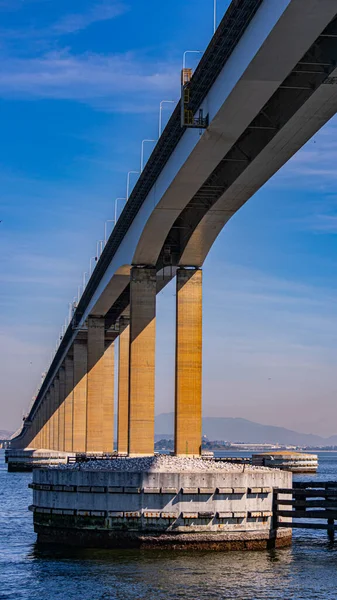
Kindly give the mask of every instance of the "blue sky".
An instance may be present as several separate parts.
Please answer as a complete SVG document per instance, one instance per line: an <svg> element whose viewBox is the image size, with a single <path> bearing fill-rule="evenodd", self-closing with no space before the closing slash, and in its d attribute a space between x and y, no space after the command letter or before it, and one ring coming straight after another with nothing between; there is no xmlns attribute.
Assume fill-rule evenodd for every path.
<svg viewBox="0 0 337 600"><path fill-rule="evenodd" d="M96 250L96 242L104 236L104 222L113 217L114 198L125 195L127 170L139 170L141 139L157 137L159 102L178 98L182 53L188 49L204 50L212 34L213 4L211 0L173 0L169 3L103 0L0 0L0 183L0 244L1 248L0 279L0 428L15 429L47 365L69 305ZM336 312L337 208L337 121L333 120L230 221L211 251L204 268L204 414L243 417L327 435L337 433L336 380L337 316ZM171 284L158 298L157 413L173 409L174 329L174 289ZM218 0L219 17L229 2ZM165 106L164 123L170 113L171 105Z"/></svg>

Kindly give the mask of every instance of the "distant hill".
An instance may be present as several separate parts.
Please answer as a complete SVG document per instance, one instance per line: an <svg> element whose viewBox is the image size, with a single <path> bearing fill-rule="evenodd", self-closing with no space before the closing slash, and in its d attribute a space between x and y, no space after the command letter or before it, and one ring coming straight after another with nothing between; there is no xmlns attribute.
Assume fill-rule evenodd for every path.
<svg viewBox="0 0 337 600"><path fill-rule="evenodd" d="M6 430L0 430L0 439L3 440L9 439L12 435L13 432L10 432Z"/></svg>
<svg viewBox="0 0 337 600"><path fill-rule="evenodd" d="M264 425L240 418L230 418L204 417L203 422L203 434L207 436L210 440L222 440L232 442L257 443L265 443L291 445L316 446L337 445L337 435L326 438L313 434L304 434L281 427L271 426ZM174 427L174 413L165 413L157 416L155 423L156 439L169 438L173 437Z"/></svg>

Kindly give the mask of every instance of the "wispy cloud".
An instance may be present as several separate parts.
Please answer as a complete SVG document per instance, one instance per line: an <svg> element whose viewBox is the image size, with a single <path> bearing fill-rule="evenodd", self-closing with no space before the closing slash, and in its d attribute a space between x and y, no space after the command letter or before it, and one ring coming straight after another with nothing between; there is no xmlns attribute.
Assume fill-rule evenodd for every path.
<svg viewBox="0 0 337 600"><path fill-rule="evenodd" d="M85 29L94 23L110 20L124 13L127 9L126 5L119 2L108 0L103 0L103 1L93 5L86 11L82 11L66 15L53 25L51 32L62 35L63 34L70 34Z"/></svg>
<svg viewBox="0 0 337 600"><path fill-rule="evenodd" d="M2 62L0 69L0 96L7 97L54 98L58 99L73 100L96 104L101 102L107 107L106 99L111 99L109 106L110 110L131 108L130 102L124 103L123 97L133 93L137 93L137 109L142 111L142 97L153 95L174 93L178 94L179 81L178 70L174 65L142 63L131 54L106 56L88 53L77 56L65 51L48 54L40 58L24 59L17 59L13 58ZM149 106L149 102L145 102L145 108Z"/></svg>
<svg viewBox="0 0 337 600"><path fill-rule="evenodd" d="M337 175L337 118L333 118L329 124L318 132L282 169L274 180L275 185L284 185L304 189L312 189L313 184L321 190L326 190L336 183Z"/></svg>

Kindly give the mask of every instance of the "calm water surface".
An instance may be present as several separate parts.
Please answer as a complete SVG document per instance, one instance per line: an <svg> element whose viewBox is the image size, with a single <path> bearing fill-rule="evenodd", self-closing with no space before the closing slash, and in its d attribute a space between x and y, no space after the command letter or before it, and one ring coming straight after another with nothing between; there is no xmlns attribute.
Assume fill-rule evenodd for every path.
<svg viewBox="0 0 337 600"><path fill-rule="evenodd" d="M45 550L36 546L32 523L32 516L26 508L31 502L31 492L27 487L32 474L8 474L4 462L4 452L0 451L0 600L73 600L109 600L234 599L242 600L315 599L337 600L337 541L335 547L329 544L323 532L295 532L293 548L274 551L223 553L183 553L140 551L82 551L50 549ZM316 477L322 479L337 480L337 453L320 453L320 471Z"/></svg>

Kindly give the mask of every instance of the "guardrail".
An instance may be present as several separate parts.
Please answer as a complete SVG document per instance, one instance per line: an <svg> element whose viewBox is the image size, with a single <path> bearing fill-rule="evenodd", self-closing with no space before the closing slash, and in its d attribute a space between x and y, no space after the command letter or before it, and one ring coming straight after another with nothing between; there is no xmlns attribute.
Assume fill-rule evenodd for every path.
<svg viewBox="0 0 337 600"><path fill-rule="evenodd" d="M293 488L274 488L273 511L275 528L287 528L316 529L327 530L330 539L334 539L334 533L337 528L335 522L337 519L337 482L316 482L311 481L307 482L298 482L293 484ZM289 521L289 519L296 519L296 521ZM285 517L287 521L282 521Z"/></svg>

